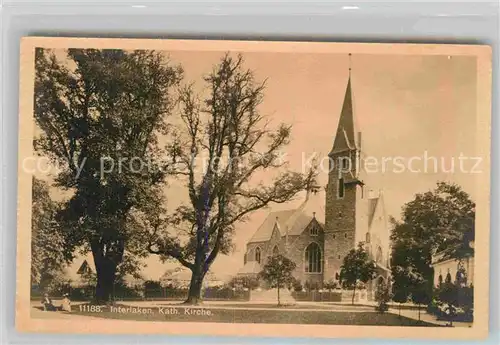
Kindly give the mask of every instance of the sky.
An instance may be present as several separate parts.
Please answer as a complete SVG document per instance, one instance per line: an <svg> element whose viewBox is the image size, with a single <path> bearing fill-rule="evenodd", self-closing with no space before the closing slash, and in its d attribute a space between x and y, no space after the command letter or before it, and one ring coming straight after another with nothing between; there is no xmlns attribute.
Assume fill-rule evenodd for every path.
<svg viewBox="0 0 500 345"><path fill-rule="evenodd" d="M379 162L385 157L387 170L383 171L380 164L376 170L372 165L367 178L369 189L383 190L387 215L399 218L403 204L413 199L414 195L434 188L438 180L458 183L474 199L477 174L471 174L475 163L476 121L476 61L474 57L458 56L364 55L326 54L244 52L245 66L254 71L257 80L267 79L264 100L258 111L270 118L273 126L283 123L292 125L292 140L285 153L292 170L301 171L303 159L316 152L325 157L332 147L348 79L350 65L354 113L357 129L362 132L362 151L365 157L372 157ZM213 265L212 272L216 275L232 275L243 266L243 256L246 244L269 212L279 209L296 207L304 195L299 195L296 200L286 205L275 206L253 213L247 222L237 224L234 240L235 250L230 256L220 256ZM203 89L203 78L220 59L224 52L211 52L175 51L167 54L173 63L180 63L184 68L186 82L193 81L198 89ZM425 169L422 159L425 155L438 158L437 172L431 160L427 172L410 172L408 162L405 172L397 173L391 163L397 156L406 163L414 156L412 169ZM155 257L148 259L144 275L149 277L160 276L170 266L161 263ZM180 203L186 198L182 187L173 183L166 192L170 204ZM451 169L451 161L455 161L454 172L442 172L441 159L445 162L444 169ZM320 172L319 182L326 186L327 174ZM467 157L460 172L459 159L460 155Z"/></svg>

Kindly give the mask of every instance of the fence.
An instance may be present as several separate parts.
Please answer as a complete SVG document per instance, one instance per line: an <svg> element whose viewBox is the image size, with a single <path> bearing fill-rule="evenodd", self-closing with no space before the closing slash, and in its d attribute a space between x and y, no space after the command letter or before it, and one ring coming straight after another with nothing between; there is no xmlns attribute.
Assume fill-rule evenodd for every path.
<svg viewBox="0 0 500 345"><path fill-rule="evenodd" d="M204 300L225 300L248 301L250 298L250 291L241 290L237 289L234 290L230 288L207 288L202 291ZM166 288L147 289L144 290L144 299L165 300L182 300L187 298L188 294L188 289L182 289Z"/></svg>
<svg viewBox="0 0 500 345"><path fill-rule="evenodd" d="M327 302L338 302L342 301L342 292L338 291L317 291L311 290L313 291L305 291L307 292L299 291L292 291L292 297L297 301L304 301Z"/></svg>
<svg viewBox="0 0 500 345"><path fill-rule="evenodd" d="M138 287L134 288L119 286L115 286L113 293L115 300L185 300L188 295L188 288L171 288L167 287L153 288L148 288ZM250 300L250 290L234 289L225 287L223 288L207 288L202 290L203 299L212 301L219 300L223 301L227 300L242 301L246 301ZM71 300L78 301L86 301L92 299L95 294L95 289L93 286L83 287L73 287L67 286L57 291L50 291L51 297L56 298L62 297L63 293L68 293ZM41 299L44 293L34 286L31 292L31 299Z"/></svg>

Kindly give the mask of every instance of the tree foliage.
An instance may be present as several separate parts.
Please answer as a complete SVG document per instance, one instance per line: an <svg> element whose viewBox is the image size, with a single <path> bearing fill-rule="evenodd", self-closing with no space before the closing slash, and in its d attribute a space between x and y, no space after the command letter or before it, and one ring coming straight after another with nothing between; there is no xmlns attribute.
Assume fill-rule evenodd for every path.
<svg viewBox="0 0 500 345"><path fill-rule="evenodd" d="M296 264L292 261L284 256L280 254L270 257L260 273L260 277L269 284L271 288L277 288L278 305L280 305L280 289L284 288L292 284L295 280L292 274L293 270L296 268Z"/></svg>
<svg viewBox="0 0 500 345"><path fill-rule="evenodd" d="M356 289L359 283L366 283L374 277L376 266L374 261L370 259L368 254L364 247L364 243L360 242L357 248L351 250L344 258L340 273L340 279L341 283L344 288L353 289L352 304L354 304L354 301Z"/></svg>
<svg viewBox="0 0 500 345"><path fill-rule="evenodd" d="M310 183L313 174L304 175L286 170L286 163L280 159L281 152L289 142L291 127L282 124L273 130L258 108L264 97L265 84L255 80L254 72L245 68L242 56L234 58L227 53L204 79L205 93L197 93L194 83L183 87L180 93L180 113L181 123L176 132L176 147L180 148L175 171L176 183L183 185L188 196L188 202L184 203L168 216L166 210L157 207L161 202L150 203L156 212L143 212L138 218L149 236L148 251L166 258L173 258L193 272L187 303L199 303L203 278L219 254L228 254L232 248L232 240L235 224L245 221L250 213L274 203L283 203L290 200ZM265 182L261 181L262 173L274 178Z"/></svg>
<svg viewBox="0 0 500 345"><path fill-rule="evenodd" d="M392 270L392 300L397 303L401 304L409 301L410 295L410 291L409 287L411 283L408 272L405 270Z"/></svg>
<svg viewBox="0 0 500 345"><path fill-rule="evenodd" d="M47 182L33 177L32 182L32 227L31 250L31 278L32 284L38 284L42 289L49 286L52 280L59 276L63 267L72 259L72 253L66 249L67 237L60 225L56 220L56 214L60 207L58 203L52 200L49 191L49 186Z"/></svg>
<svg viewBox="0 0 500 345"><path fill-rule="evenodd" d="M58 186L71 190L72 194L60 215L60 219L71 232L71 247L79 247L92 251L97 273L97 298L103 300L109 299L117 270L127 252L134 256L139 254L141 241L131 240L134 229L128 226L127 219L132 208L143 203L143 199L163 180L169 169L161 157L170 156L159 142L159 136L170 132L166 120L176 102L172 91L182 78L182 70L176 66L172 66L163 54L152 51L137 51L82 49L68 49L65 58L58 58L54 52L36 49L35 102L35 119L41 132L35 143L36 150L53 161L59 170L55 180Z"/></svg>
<svg viewBox="0 0 500 345"><path fill-rule="evenodd" d="M459 261L468 256L473 255L473 248L469 245L474 239L475 204L466 193L458 185L443 182L439 182L434 190L415 195L415 199L403 205L401 221L392 220L393 228L391 235L391 240L393 249L391 261L392 276L398 281L397 288L407 287L409 295L418 296L417 300L428 301L432 295L433 281L432 255L438 252L446 259L455 259Z"/></svg>

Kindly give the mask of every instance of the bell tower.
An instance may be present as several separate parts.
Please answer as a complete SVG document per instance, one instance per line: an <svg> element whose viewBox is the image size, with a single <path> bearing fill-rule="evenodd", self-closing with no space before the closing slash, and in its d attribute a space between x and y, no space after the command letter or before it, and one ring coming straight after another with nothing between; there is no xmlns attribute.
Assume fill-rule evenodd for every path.
<svg viewBox="0 0 500 345"><path fill-rule="evenodd" d="M324 244L325 248L325 262L324 281L337 280L343 260L347 253L356 246L357 238L356 229L359 224L360 203L363 196L363 183L359 177L360 167L361 133L356 132L353 108L351 74L351 70L349 66L349 75L342 108L335 135L333 146L329 154L329 170L328 183L326 189L325 224ZM350 53L349 55L349 64L350 66Z"/></svg>

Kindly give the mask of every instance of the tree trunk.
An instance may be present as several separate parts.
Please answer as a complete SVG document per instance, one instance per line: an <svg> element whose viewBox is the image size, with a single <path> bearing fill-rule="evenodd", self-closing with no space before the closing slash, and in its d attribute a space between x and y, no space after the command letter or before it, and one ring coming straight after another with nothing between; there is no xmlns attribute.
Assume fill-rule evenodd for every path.
<svg viewBox="0 0 500 345"><path fill-rule="evenodd" d="M420 305L420 304L418 306L418 319L420 322L421 318Z"/></svg>
<svg viewBox="0 0 500 345"><path fill-rule="evenodd" d="M189 289L188 296L184 304L196 305L202 302L201 292L203 280L204 276L203 269L198 268L197 270L196 268L192 271L192 275Z"/></svg>
<svg viewBox="0 0 500 345"><path fill-rule="evenodd" d="M104 304L111 301L113 298L113 290L114 280L116 272L116 268L114 269L108 264L100 264L105 267L101 267L98 270L96 264L97 277L97 281L95 293L95 302L98 304Z"/></svg>
<svg viewBox="0 0 500 345"><path fill-rule="evenodd" d="M108 258L103 256L102 254L96 253L94 256L94 261L96 269L97 281L94 299L97 304L103 304L111 301L113 297L113 287L115 279L117 266L118 265Z"/></svg>
<svg viewBox="0 0 500 345"><path fill-rule="evenodd" d="M356 290L356 286L354 286L352 298L352 305L354 305L355 294Z"/></svg>
<svg viewBox="0 0 500 345"><path fill-rule="evenodd" d="M97 278L96 290L95 291L94 302L98 304L104 304L111 301L114 297L113 288L118 265L121 261L123 257L124 243L123 241L118 241L106 243L99 240L91 241L91 247L95 265Z"/></svg>
<svg viewBox="0 0 500 345"><path fill-rule="evenodd" d="M277 288L278 300L278 305L279 307L281 303L280 302L280 288L279 283Z"/></svg>

